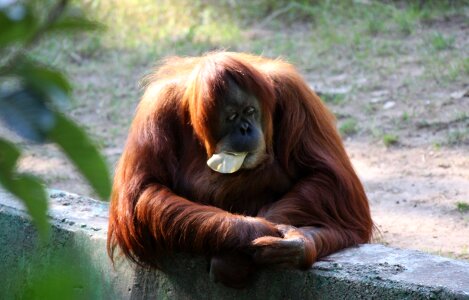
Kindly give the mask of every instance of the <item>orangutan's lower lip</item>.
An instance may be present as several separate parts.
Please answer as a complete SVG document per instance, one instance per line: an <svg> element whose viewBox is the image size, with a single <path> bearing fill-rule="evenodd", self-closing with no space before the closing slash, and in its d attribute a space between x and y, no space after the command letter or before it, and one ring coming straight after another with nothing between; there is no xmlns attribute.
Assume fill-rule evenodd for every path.
<svg viewBox="0 0 469 300"><path fill-rule="evenodd" d="M234 152L219 152L221 153L216 153L207 161L207 165L213 170L220 173L233 173L239 170L243 164L244 160L248 153L244 152L240 153Z"/></svg>
<svg viewBox="0 0 469 300"><path fill-rule="evenodd" d="M245 152L224 152L224 153L235 156L242 156L242 155L246 156L247 153Z"/></svg>

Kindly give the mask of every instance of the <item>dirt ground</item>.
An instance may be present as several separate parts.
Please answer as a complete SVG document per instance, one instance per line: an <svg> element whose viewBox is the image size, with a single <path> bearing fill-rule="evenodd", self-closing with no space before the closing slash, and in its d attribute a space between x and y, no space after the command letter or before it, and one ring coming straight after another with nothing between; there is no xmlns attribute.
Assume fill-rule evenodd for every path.
<svg viewBox="0 0 469 300"><path fill-rule="evenodd" d="M467 149L451 149L440 151L436 151L428 147L416 147L400 149L385 149L379 146L350 141L346 144L354 165L365 185L370 202L373 218L379 230L375 241L392 246L406 248L417 249L437 254L469 259L469 214L459 212L456 208L456 202L467 201L469 193L469 157Z"/></svg>
<svg viewBox="0 0 469 300"><path fill-rule="evenodd" d="M390 246L416 249L462 259L469 259L469 211L458 211L458 203L469 203L469 75L455 80L444 76L445 66L437 65L435 71L426 76L423 59L432 59L431 55L423 58L414 50L426 42L421 37L427 33L436 30L454 37L453 51L462 51L465 57L469 59L469 25L466 21L455 18L435 22L419 29L422 32L407 38L402 47L404 51L396 58L388 59L384 57L375 59L363 70L350 63L351 57L347 56L334 60L333 67L320 65L315 69L301 70L308 82L321 93L345 98L344 102L325 101L337 117L339 129L351 117L356 124L352 133L344 137L346 148L357 171L366 186L373 217L377 227L376 241ZM102 149L112 169L121 153L130 121L140 93L136 83L141 75L148 71L150 64L124 68L108 77L110 65L118 60L109 59L91 69L78 65L69 70L70 75L77 84L77 104L69 113L87 128L91 135L104 140ZM91 190L62 154L52 145L39 146L28 144L17 139L1 127L0 134L14 139L26 149L20 165L21 169L41 176L49 187L92 196ZM394 135L396 142L386 146L384 142L386 133ZM132 99L133 100L111 105L112 99ZM275 33L263 30L262 35ZM438 68L443 68L440 79ZM302 31L295 30L292 35Z"/></svg>

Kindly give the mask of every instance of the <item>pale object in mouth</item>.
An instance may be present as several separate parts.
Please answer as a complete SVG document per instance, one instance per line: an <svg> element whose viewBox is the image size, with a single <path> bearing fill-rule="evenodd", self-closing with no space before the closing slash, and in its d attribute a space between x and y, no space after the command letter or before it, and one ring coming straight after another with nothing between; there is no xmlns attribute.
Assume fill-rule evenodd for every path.
<svg viewBox="0 0 469 300"><path fill-rule="evenodd" d="M220 153L216 153L207 161L207 165L213 170L220 173L233 173L239 170L241 167L247 154L247 153L222 152Z"/></svg>

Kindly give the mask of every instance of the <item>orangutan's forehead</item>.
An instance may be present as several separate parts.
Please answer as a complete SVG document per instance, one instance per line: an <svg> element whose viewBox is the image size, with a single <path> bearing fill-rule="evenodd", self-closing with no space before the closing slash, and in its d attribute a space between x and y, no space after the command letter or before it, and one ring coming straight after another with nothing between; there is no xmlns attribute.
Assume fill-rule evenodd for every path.
<svg viewBox="0 0 469 300"><path fill-rule="evenodd" d="M225 85L226 89L220 100L226 105L230 105L239 106L252 102L254 96L250 93L244 89L231 78L227 78Z"/></svg>

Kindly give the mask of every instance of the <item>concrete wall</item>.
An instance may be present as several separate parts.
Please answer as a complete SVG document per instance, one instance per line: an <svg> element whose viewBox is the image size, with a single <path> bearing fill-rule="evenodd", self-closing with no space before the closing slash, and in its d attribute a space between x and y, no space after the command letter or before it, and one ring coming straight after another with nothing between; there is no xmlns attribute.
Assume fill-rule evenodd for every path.
<svg viewBox="0 0 469 300"><path fill-rule="evenodd" d="M208 263L205 258L180 255L167 262L168 274L136 268L125 261L120 261L114 270L105 252L108 204L60 191L50 191L50 216L53 227L51 242L43 244L38 243L35 231L23 207L7 193L0 191L0 299L21 298L26 297L40 299L49 297L47 293L56 293L62 289L77 299L311 299L469 299L469 263L409 250L395 249L376 244L369 244L345 250L315 264L310 271L282 270L262 270L254 279L250 287L244 290L233 290L210 281L208 274ZM63 281L55 290L47 286L50 272Z"/></svg>

